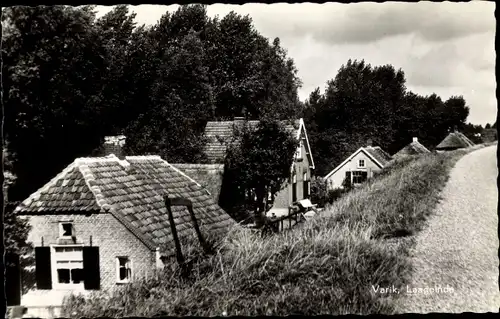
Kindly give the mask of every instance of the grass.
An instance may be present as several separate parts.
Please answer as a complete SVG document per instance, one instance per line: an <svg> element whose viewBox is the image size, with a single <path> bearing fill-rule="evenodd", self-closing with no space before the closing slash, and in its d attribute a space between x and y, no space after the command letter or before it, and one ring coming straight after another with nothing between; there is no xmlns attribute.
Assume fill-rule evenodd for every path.
<svg viewBox="0 0 500 319"><path fill-rule="evenodd" d="M402 287L412 273L408 253L414 242L412 235L419 231L439 200L439 193L447 181L450 169L468 151L456 151L442 154L432 154L404 159L395 163L364 186L345 195L314 219L293 230L265 238L247 230L236 229L228 235L216 254L196 260L190 279L180 279L179 269L175 263L152 278L136 282L109 293L98 293L88 297L73 296L67 299L63 308L66 317L184 316L259 315L274 315L279 316L294 315L395 313L394 304L399 295L374 293L372 286Z"/></svg>

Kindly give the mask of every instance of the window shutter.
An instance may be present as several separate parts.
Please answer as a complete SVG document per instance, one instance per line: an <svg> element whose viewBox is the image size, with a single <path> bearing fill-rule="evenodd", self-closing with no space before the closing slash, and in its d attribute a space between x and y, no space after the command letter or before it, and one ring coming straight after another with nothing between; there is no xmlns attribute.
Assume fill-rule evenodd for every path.
<svg viewBox="0 0 500 319"><path fill-rule="evenodd" d="M84 283L84 288L88 290L100 290L100 274L99 251L99 247L92 247L86 246L88 247L83 247L83 261Z"/></svg>
<svg viewBox="0 0 500 319"><path fill-rule="evenodd" d="M37 289L52 289L51 266L51 260L50 256L51 254L50 247L35 247L35 271L36 283Z"/></svg>

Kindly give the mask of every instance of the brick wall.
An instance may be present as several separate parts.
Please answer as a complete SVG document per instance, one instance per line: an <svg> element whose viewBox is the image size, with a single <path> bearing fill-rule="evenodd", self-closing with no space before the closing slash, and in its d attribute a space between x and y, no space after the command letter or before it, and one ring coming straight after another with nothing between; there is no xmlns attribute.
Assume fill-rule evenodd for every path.
<svg viewBox="0 0 500 319"><path fill-rule="evenodd" d="M110 214L95 214L90 216L86 216L78 214L70 215L53 215L35 216L23 217L29 219L32 229L27 239L36 247L41 245L41 241L43 236L44 247L53 244L57 244L57 238L59 235L59 222L64 221L71 221L74 226L74 230L76 238L76 243L80 243L86 246L90 245L90 236L92 236L92 246L99 246L100 272L101 279L100 284L103 291L117 286L116 281L116 256L128 256L132 263L132 272L134 278L149 276L154 272L156 263L155 252L146 247L141 241L131 233L117 220Z"/></svg>

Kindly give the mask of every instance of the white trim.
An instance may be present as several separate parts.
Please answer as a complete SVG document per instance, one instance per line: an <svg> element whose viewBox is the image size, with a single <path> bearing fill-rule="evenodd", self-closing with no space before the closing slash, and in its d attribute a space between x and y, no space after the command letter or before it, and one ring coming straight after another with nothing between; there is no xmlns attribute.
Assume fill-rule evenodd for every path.
<svg viewBox="0 0 500 319"><path fill-rule="evenodd" d="M56 252L56 248L68 248L75 247L82 248L82 264L83 262L83 250L84 244L70 244L66 245L56 244L49 245L51 251L50 258L51 267L52 285L52 290L85 290L84 285L84 281L78 284L62 284L58 282L57 265Z"/></svg>
<svg viewBox="0 0 500 319"><path fill-rule="evenodd" d="M128 256L116 256L115 258L116 262L116 266L115 270L116 274L116 283L121 284L128 283L132 281L133 277L133 267L131 258ZM130 271L130 276L129 278L124 280L120 280L120 261L119 263L120 258L127 258L128 263Z"/></svg>
<svg viewBox="0 0 500 319"><path fill-rule="evenodd" d="M303 118L300 118L299 121L299 128L297 138L300 138L301 129L305 130L304 131L306 141L307 145L306 154L307 152L308 149L309 151L309 157L311 161L312 168L315 169L315 166L310 145L307 134L304 121L303 122Z"/></svg>
<svg viewBox="0 0 500 319"><path fill-rule="evenodd" d="M383 165L379 162L368 152L362 147L361 147L351 155L344 161L340 164L324 177L323 178L323 179L327 179L342 167L348 162L355 156L360 152L362 152L364 153L371 159L380 167L383 168Z"/></svg>

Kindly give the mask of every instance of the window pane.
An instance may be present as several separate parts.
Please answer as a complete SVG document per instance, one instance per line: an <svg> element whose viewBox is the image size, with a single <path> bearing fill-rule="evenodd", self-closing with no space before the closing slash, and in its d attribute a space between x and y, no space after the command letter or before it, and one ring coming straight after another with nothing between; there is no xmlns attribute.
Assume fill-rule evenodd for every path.
<svg viewBox="0 0 500 319"><path fill-rule="evenodd" d="M127 269L124 267L120 267L119 272L119 276L120 280L125 280L127 277Z"/></svg>
<svg viewBox="0 0 500 319"><path fill-rule="evenodd" d="M72 269L71 272L71 278L73 283L77 284L83 282L84 278L83 273L83 269Z"/></svg>
<svg viewBox="0 0 500 319"><path fill-rule="evenodd" d="M70 270L68 269L57 269L58 277L58 282L61 283L70 283Z"/></svg>
<svg viewBox="0 0 500 319"><path fill-rule="evenodd" d="M63 232L63 236L72 236L72 224L70 223L64 223L63 225L62 223Z"/></svg>

